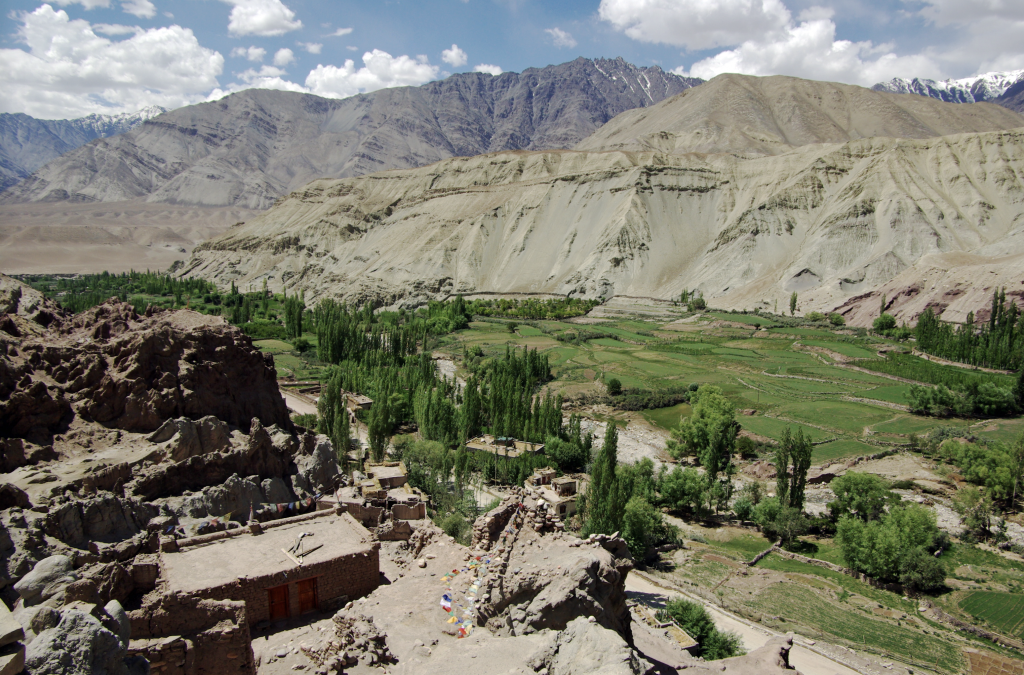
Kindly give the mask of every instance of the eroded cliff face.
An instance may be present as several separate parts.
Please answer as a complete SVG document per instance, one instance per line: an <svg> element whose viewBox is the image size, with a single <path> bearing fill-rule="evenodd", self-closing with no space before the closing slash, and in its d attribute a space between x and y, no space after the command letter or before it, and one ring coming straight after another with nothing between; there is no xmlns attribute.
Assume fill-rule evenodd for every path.
<svg viewBox="0 0 1024 675"><path fill-rule="evenodd" d="M674 155L651 152L590 152L498 153L351 179L316 181L284 198L269 212L197 248L183 273L243 287L267 278L271 288L305 289L308 300L327 296L392 305L479 291L559 293L589 297L624 295L672 298L685 289L699 289L720 308L768 307L798 291L802 310L839 308L897 278L909 284L939 256L955 266L950 254L969 253L972 265L1024 254L1024 129L914 140L878 138L806 146L781 155L745 158L732 155ZM950 292L939 284L921 294ZM952 319L962 309L947 302Z"/></svg>

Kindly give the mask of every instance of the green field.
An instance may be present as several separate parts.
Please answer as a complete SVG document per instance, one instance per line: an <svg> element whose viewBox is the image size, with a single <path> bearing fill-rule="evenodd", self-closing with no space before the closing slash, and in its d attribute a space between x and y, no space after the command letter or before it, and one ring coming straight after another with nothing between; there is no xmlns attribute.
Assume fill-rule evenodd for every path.
<svg viewBox="0 0 1024 675"><path fill-rule="evenodd" d="M688 403L682 403L674 406L644 411L643 416L650 422L656 426L666 429L671 429L678 426L682 418L687 417L691 414L692 409Z"/></svg>
<svg viewBox="0 0 1024 675"><path fill-rule="evenodd" d="M998 631L1012 637L1024 638L1024 595L1020 594L985 591L976 591L967 595L959 604L962 610L971 616L982 620L992 626Z"/></svg>
<svg viewBox="0 0 1024 675"><path fill-rule="evenodd" d="M808 351L807 346L823 347L851 358L874 358L886 340L833 333L826 327L772 328L770 333L755 330L753 323L771 324L769 317L714 312L682 331L663 331L664 322L633 319L596 324L585 329L608 335L577 344L559 343L552 338L559 333L583 331L584 326L552 321L540 322L547 334L531 326L519 325L518 334L508 333L503 324L473 322L441 347L459 361L463 344L481 345L488 356L503 353L506 344L535 347L548 354L556 380L548 388L571 395L585 393L603 397L605 389L596 383L618 379L623 387L653 390L665 387L710 384L720 387L739 410L754 409L757 415L737 415L737 422L757 435L778 440L784 428L801 429L815 442L834 440L815 447L813 458L816 463L853 456L875 454L890 446L884 443L903 442L912 433L921 437L937 426L973 424L977 421L941 420L911 415L886 404L905 405L908 386L886 377L843 367ZM975 427L975 433L993 439L1010 439L1024 427L1024 420L1007 418ZM691 412L686 405L640 412L651 425L669 430ZM739 324L730 326L715 325L715 318ZM654 338L644 333L663 335L666 339Z"/></svg>

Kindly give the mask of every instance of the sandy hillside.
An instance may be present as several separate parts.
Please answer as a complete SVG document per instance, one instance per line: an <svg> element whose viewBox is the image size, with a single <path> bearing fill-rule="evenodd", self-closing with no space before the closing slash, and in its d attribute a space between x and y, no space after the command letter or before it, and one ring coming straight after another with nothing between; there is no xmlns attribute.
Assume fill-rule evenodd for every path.
<svg viewBox="0 0 1024 675"><path fill-rule="evenodd" d="M1003 271L1024 249L1017 242L1024 223L1024 134L1024 130L913 139L876 138L805 146L784 154L745 158L734 155L673 155L651 152L587 152L505 153L449 160L427 167L335 181L317 181L290 195L264 214L197 248L185 271L225 284L269 280L271 288L305 289L307 297L337 296L356 301L373 298L386 304L478 291L552 293L599 297L618 295L672 298L685 289L700 289L714 306L742 308L785 306L793 290L799 293L801 310L843 308L856 323L870 320L857 306L884 284L919 285L912 310L968 286L983 294L997 278L986 266ZM923 284L923 275L938 262L958 268L968 265L987 274L965 273L946 283ZM964 308L949 302L951 319Z"/></svg>
<svg viewBox="0 0 1024 675"><path fill-rule="evenodd" d="M234 224L252 218L256 213L247 209L186 207L130 202L103 204L29 204L0 206L0 271L10 274L35 273L76 273L139 270L165 270L178 260L187 260L196 244L222 233Z"/></svg>
<svg viewBox="0 0 1024 675"><path fill-rule="evenodd" d="M880 92L852 85L814 81L784 76L759 77L725 73L696 88L687 90L652 107L625 112L582 141L576 150L650 150L676 154L692 152L710 153L779 154L807 144L838 143L864 138L885 137L920 139L971 132L997 131L1024 126L1024 117L996 104L956 105L925 97Z"/></svg>

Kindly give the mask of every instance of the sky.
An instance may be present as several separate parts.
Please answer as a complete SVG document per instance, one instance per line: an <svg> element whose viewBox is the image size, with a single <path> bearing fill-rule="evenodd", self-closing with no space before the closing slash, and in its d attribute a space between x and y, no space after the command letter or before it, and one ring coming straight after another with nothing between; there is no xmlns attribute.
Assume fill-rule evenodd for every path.
<svg viewBox="0 0 1024 675"><path fill-rule="evenodd" d="M894 77L961 78L993 71L1024 69L1024 0L587 0L375 0L17 0L2 0L0 23L0 112L20 112L48 120L136 111L150 105L177 108L253 87L284 89L340 98L385 87L418 85L459 72L500 73L567 62L578 57L621 57L639 66L656 66L681 74L708 79L720 73L780 74L868 86Z"/></svg>

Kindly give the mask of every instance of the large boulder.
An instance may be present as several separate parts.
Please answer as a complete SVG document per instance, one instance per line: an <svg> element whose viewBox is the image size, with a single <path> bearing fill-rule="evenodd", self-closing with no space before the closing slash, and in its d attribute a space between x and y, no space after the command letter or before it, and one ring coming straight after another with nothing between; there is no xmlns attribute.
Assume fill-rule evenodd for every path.
<svg viewBox="0 0 1024 675"><path fill-rule="evenodd" d="M75 580L72 576L73 570L73 560L65 555L53 555L38 562L30 572L13 586L18 593L25 606L37 604L45 599L44 594L47 589L52 587L58 581L67 578L69 583Z"/></svg>
<svg viewBox="0 0 1024 675"><path fill-rule="evenodd" d="M61 613L60 621L54 627L44 630L28 645L26 655L26 668L29 673L45 673L49 675L129 675L129 668L125 661L127 653L126 645L117 634L104 627L99 619L77 608L66 608Z"/></svg>
<svg viewBox="0 0 1024 675"><path fill-rule="evenodd" d="M340 473L336 455L330 440L325 436L315 436L315 441L311 450L308 454L296 454L295 461L298 470L292 481L296 492L302 492L314 494L333 489ZM304 448L310 444L304 437Z"/></svg>
<svg viewBox="0 0 1024 675"><path fill-rule="evenodd" d="M558 632L555 644L556 651L549 663L548 670L549 675L644 675L653 665L638 656L618 633L604 628L584 617L579 617L568 623L565 630Z"/></svg>

